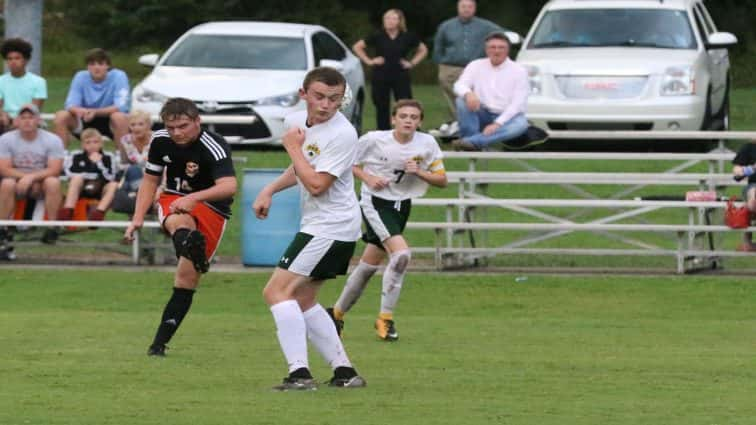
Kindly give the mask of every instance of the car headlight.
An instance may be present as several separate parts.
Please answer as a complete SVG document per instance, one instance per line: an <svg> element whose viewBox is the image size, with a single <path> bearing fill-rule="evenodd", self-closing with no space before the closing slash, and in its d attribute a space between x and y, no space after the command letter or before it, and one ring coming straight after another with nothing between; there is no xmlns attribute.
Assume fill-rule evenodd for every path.
<svg viewBox="0 0 756 425"><path fill-rule="evenodd" d="M528 75L529 82L530 88L530 94L537 95L541 94L542 89L541 82L541 76L539 68L535 66L525 65Z"/></svg>
<svg viewBox="0 0 756 425"><path fill-rule="evenodd" d="M691 95L695 93L695 80L692 67L688 66L680 66L676 67L670 67L666 69L662 80L661 91L661 95L666 96Z"/></svg>
<svg viewBox="0 0 756 425"><path fill-rule="evenodd" d="M296 105L299 101L300 97L298 92L288 94L284 95L262 98L255 102L258 105L272 105L284 107L290 107Z"/></svg>
<svg viewBox="0 0 756 425"><path fill-rule="evenodd" d="M168 97L153 91L146 89L142 88L141 91L137 92L135 97L139 102L146 103L152 102L159 103L164 103L168 98Z"/></svg>

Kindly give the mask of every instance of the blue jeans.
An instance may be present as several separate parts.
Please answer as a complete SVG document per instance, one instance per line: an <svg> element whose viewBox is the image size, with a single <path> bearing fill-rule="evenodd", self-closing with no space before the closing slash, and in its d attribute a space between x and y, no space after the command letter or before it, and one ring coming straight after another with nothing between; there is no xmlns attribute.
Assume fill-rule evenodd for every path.
<svg viewBox="0 0 756 425"><path fill-rule="evenodd" d="M143 172L141 167L137 165L131 165L125 170L124 182L122 188L127 192L133 192L138 191L140 185L143 177Z"/></svg>
<svg viewBox="0 0 756 425"><path fill-rule="evenodd" d="M493 144L502 142L519 137L527 131L528 123L524 114L517 114L506 122L493 133L489 135L483 135L482 130L488 125L492 123L500 115L482 107L476 111L471 111L467 106L463 98L459 97L456 99L457 115L461 138L483 150Z"/></svg>

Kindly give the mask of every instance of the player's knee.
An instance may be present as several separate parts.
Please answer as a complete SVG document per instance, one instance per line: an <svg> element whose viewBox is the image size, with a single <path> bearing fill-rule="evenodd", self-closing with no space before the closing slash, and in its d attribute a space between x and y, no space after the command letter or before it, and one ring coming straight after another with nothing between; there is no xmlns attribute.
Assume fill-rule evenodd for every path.
<svg viewBox="0 0 756 425"><path fill-rule="evenodd" d="M186 228L180 228L175 230L172 236L172 240L173 242L176 255L177 259L180 256L183 249L184 242L190 234L191 230Z"/></svg>
<svg viewBox="0 0 756 425"><path fill-rule="evenodd" d="M392 257L391 266L393 271L397 273L404 273L408 267L411 257L411 250L403 250L395 252L390 256Z"/></svg>

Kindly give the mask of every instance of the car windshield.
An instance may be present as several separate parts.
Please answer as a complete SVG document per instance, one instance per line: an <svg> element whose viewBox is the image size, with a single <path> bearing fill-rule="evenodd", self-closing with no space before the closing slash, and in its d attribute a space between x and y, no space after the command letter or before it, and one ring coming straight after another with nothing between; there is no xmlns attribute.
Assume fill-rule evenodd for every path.
<svg viewBox="0 0 756 425"><path fill-rule="evenodd" d="M162 64L164 66L248 69L284 70L307 70L307 61L304 40L300 38L254 36L193 34L184 39L177 48L172 51Z"/></svg>
<svg viewBox="0 0 756 425"><path fill-rule="evenodd" d="M528 48L599 47L620 46L677 49L695 49L697 45L690 23L687 12L680 10L656 9L615 9L576 9L554 10L547 12L541 20L529 43Z"/></svg>

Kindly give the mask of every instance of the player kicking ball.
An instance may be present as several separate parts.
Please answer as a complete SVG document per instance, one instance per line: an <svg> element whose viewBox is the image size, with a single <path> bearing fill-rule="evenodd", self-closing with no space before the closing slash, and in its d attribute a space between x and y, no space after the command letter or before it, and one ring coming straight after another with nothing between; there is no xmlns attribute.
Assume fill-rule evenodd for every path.
<svg viewBox="0 0 756 425"><path fill-rule="evenodd" d="M134 232L142 227L145 215L153 204L154 195L165 173L166 186L157 202L157 212L164 231L171 235L178 260L174 281L173 293L165 308L155 336L147 354L151 356L165 356L166 345L171 339L189 311L201 274L205 273L223 235L226 223L231 213L230 206L237 189L237 184L229 147L222 136L203 130L200 125L199 111L191 100L183 98L172 98L167 101L159 114L166 128L153 133L144 176L137 195L135 210L130 226L125 231L124 238L129 241L134 240Z"/></svg>
<svg viewBox="0 0 756 425"><path fill-rule="evenodd" d="M344 325L344 316L358 300L372 275L377 271L382 261L388 254L388 263L382 277L381 305L375 328L379 339L394 342L398 337L393 317L411 255L410 247L402 234L410 214L411 199L425 195L429 184L438 187L446 187L447 181L441 151L435 139L431 135L416 131L422 123L424 112L420 102L410 99L397 101L392 111L393 130L368 132L358 141L358 151L353 172L362 182L360 204L366 229L363 239L367 244L359 263L349 276L341 294L333 308L329 310L340 335Z"/></svg>
<svg viewBox="0 0 756 425"><path fill-rule="evenodd" d="M339 110L347 84L342 74L333 69L321 67L311 70L306 76L299 94L306 103L306 110L289 115L284 122L288 130L281 141L292 163L285 172L261 191L252 206L257 218L266 219L274 194L297 184L301 186L302 217L299 231L283 255L263 291L263 296L271 311L277 328L277 336L288 366L288 375L275 390L312 390L318 388L309 370L307 340L317 349L335 373L329 382L329 386L348 388L364 387L367 383L357 373L350 361L328 313L317 301L317 294L324 281L346 273L357 240L360 236L360 214L355 192L352 172L357 146L357 135L355 129Z"/></svg>

